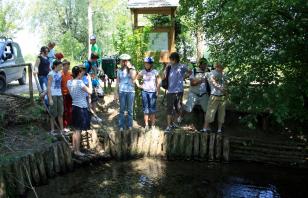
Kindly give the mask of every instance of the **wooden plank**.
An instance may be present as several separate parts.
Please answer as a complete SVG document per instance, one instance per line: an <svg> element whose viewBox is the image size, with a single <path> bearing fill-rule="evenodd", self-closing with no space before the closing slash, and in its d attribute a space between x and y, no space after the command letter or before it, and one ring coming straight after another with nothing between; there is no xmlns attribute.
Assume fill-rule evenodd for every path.
<svg viewBox="0 0 308 198"><path fill-rule="evenodd" d="M290 156L294 156L301 157L303 158L308 157L308 155L304 153L300 152L285 151L277 149L270 149L262 147L256 146L250 146L232 145L231 143L231 153L234 150L244 150L253 152L262 153L267 153L281 155Z"/></svg>

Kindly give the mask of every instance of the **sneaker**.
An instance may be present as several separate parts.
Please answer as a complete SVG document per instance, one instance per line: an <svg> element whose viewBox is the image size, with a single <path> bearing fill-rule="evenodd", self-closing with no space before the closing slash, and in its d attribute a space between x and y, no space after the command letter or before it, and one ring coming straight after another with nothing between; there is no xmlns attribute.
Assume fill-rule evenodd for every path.
<svg viewBox="0 0 308 198"><path fill-rule="evenodd" d="M122 132L125 130L122 128L120 128L119 131Z"/></svg>
<svg viewBox="0 0 308 198"><path fill-rule="evenodd" d="M172 130L171 126L168 126L165 130L166 133L172 132L170 131Z"/></svg>
<svg viewBox="0 0 308 198"><path fill-rule="evenodd" d="M179 128L179 126L175 123L174 122L171 126L171 128L176 129L174 128Z"/></svg>
<svg viewBox="0 0 308 198"><path fill-rule="evenodd" d="M48 133L51 135L56 136L58 134L53 130L52 130Z"/></svg>
<svg viewBox="0 0 308 198"><path fill-rule="evenodd" d="M220 129L216 131L218 132L216 133L222 133L222 130Z"/></svg>
<svg viewBox="0 0 308 198"><path fill-rule="evenodd" d="M70 131L70 129L66 128L65 128L62 130L66 133Z"/></svg>
<svg viewBox="0 0 308 198"><path fill-rule="evenodd" d="M97 117L96 118L97 122L101 123L103 120L101 118Z"/></svg>
<svg viewBox="0 0 308 198"><path fill-rule="evenodd" d="M73 153L77 156L85 156L85 154L81 152L75 152Z"/></svg>
<svg viewBox="0 0 308 198"><path fill-rule="evenodd" d="M201 133L205 133L209 132L209 129L204 128L200 130Z"/></svg>

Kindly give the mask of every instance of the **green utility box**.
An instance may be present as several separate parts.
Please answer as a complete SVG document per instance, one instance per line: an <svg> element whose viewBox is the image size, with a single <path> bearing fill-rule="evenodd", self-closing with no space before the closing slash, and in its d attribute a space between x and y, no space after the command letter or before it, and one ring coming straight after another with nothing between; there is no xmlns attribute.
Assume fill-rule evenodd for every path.
<svg viewBox="0 0 308 198"><path fill-rule="evenodd" d="M116 59L114 58L102 58L102 68L104 72L108 77L110 79L115 79L116 77L116 68L117 64L116 63Z"/></svg>

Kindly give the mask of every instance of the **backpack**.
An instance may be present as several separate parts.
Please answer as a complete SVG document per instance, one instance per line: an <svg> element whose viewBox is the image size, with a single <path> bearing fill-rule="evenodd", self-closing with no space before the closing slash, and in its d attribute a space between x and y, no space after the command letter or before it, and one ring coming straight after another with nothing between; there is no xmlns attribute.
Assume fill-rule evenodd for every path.
<svg viewBox="0 0 308 198"><path fill-rule="evenodd" d="M206 91L209 95L211 93L211 89L207 78L206 79ZM196 68L194 66L193 71L195 77L196 73L200 73L202 72L197 72Z"/></svg>
<svg viewBox="0 0 308 198"><path fill-rule="evenodd" d="M166 78L165 79L161 81L161 85L166 91L168 88L168 84L169 84L168 80L171 68L171 67L169 64L166 69L167 69L166 74Z"/></svg>

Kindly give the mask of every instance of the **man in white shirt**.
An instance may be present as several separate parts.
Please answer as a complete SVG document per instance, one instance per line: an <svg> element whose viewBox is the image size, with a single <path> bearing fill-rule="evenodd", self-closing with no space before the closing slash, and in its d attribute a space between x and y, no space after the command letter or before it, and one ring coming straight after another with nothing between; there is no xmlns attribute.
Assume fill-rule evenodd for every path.
<svg viewBox="0 0 308 198"><path fill-rule="evenodd" d="M211 89L211 94L209 100L208 107L206 113L204 126L201 132L205 132L209 131L209 124L213 122L215 118L216 111L218 111L218 128L217 132L220 133L222 132L222 126L224 122L225 116L225 110L226 102L225 98L226 90L226 77L223 72L224 66L221 64L217 63L215 66L215 70L211 71L208 78Z"/></svg>

